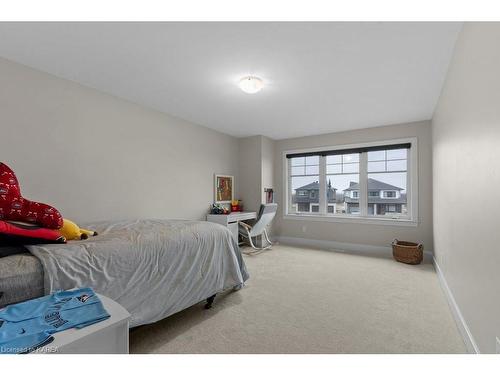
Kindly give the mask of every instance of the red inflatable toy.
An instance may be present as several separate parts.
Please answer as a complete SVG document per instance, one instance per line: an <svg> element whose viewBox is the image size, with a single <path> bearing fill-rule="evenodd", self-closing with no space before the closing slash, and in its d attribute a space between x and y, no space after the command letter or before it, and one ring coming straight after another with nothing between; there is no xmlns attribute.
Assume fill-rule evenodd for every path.
<svg viewBox="0 0 500 375"><path fill-rule="evenodd" d="M38 226L32 226L28 224L23 224L12 222L0 221L0 243L4 243L8 245L24 245L46 243L66 243L65 239L58 230L36 227Z"/></svg>
<svg viewBox="0 0 500 375"><path fill-rule="evenodd" d="M63 224L63 219L60 213L55 208L43 203L31 201L22 197L18 181L14 173L7 165L0 163L0 220L21 221L36 224L44 228L57 229L61 228Z"/></svg>

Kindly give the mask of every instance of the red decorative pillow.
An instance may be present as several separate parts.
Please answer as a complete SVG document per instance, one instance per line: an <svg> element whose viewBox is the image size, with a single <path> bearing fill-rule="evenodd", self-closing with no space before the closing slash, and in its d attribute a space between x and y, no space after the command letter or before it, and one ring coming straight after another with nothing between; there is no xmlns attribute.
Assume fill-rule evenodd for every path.
<svg viewBox="0 0 500 375"><path fill-rule="evenodd" d="M63 221L61 214L55 208L43 203L35 202L22 197L18 181L14 173L6 164L0 163L0 219L4 220L21 221L35 224L45 228L58 229L62 227Z"/></svg>
<svg viewBox="0 0 500 375"><path fill-rule="evenodd" d="M8 222L0 220L0 243L8 245L21 245L47 243L66 243L66 239L59 233L59 231L20 223Z"/></svg>

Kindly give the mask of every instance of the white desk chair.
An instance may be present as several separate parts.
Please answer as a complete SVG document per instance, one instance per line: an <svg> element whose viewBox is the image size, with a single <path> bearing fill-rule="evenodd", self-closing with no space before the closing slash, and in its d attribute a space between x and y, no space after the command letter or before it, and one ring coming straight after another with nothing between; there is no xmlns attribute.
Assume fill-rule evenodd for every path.
<svg viewBox="0 0 500 375"><path fill-rule="evenodd" d="M241 221L239 223L239 233L243 238L254 250L260 251L270 249L273 245L268 236L267 230L267 226L271 223L275 216L277 211L277 207L278 207L276 203L272 203L268 204L262 204L260 208L259 213L255 222L253 225L250 225ZM251 237L261 236L263 234L268 245L264 245L264 240L262 240L262 247L256 247Z"/></svg>

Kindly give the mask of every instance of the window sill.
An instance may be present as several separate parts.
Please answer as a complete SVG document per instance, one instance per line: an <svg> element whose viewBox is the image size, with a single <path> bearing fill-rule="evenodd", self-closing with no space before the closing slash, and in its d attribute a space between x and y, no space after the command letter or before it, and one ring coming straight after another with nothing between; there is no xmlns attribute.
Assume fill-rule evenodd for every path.
<svg viewBox="0 0 500 375"><path fill-rule="evenodd" d="M381 225L400 226L417 227L419 223L415 220L409 219L391 219L375 217L361 217L353 215L349 217L345 216L332 216L309 214L286 214L282 217L286 220L302 220L307 221L330 222L348 223L357 224L370 224Z"/></svg>

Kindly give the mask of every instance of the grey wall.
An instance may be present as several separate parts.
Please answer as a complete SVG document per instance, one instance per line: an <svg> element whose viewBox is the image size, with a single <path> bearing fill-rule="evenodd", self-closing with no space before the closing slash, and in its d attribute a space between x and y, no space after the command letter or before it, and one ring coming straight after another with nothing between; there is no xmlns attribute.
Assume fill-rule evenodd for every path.
<svg viewBox="0 0 500 375"><path fill-rule="evenodd" d="M263 136L261 140L261 147L262 169L262 191L261 189L262 197L261 202L266 203L266 195L264 191L265 188L274 188L274 168L275 146L275 141L267 137Z"/></svg>
<svg viewBox="0 0 500 375"><path fill-rule="evenodd" d="M300 238L377 246L390 246L391 241L395 238L423 243L427 250L431 250L432 246L432 169L431 130L429 121L336 133L276 141L275 158L275 183L277 193L276 197L280 206L280 213L276 221L275 230L280 236ZM419 223L417 227L407 227L391 225L360 224L283 219L283 189L284 184L283 167L283 152L288 150L347 144L351 144L400 138L417 137L418 141L418 163Z"/></svg>
<svg viewBox="0 0 500 375"><path fill-rule="evenodd" d="M231 174L236 176L236 188L238 184L238 140L234 138L67 81L0 59L0 159L12 167L20 180L23 193L26 197L52 204L58 208L64 216L78 221L146 217L202 219L213 199L213 173Z"/></svg>
<svg viewBox="0 0 500 375"><path fill-rule="evenodd" d="M239 184L239 190L240 194L237 198L243 200L244 210L247 211L258 211L261 201L262 166L261 149L261 136L253 136L239 139L239 155L238 153L240 175Z"/></svg>
<svg viewBox="0 0 500 375"><path fill-rule="evenodd" d="M275 142L267 137L259 135L239 139L239 178L240 194L238 198L243 200L244 208L247 211L258 211L261 203L265 203L265 197L264 188L274 188L274 152Z"/></svg>
<svg viewBox="0 0 500 375"><path fill-rule="evenodd" d="M434 225L435 255L460 310L481 352L490 353L495 352L495 336L500 336L500 222L499 217L500 203L498 199L500 188L500 157L499 153L500 133L500 23L467 23L460 34L442 93L432 123L433 157Z"/></svg>

